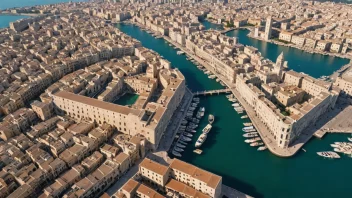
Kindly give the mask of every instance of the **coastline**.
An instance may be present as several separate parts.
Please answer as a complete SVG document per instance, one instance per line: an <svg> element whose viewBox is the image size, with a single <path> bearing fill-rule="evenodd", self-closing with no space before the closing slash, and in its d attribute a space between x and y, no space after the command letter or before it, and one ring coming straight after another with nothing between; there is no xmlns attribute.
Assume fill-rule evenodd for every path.
<svg viewBox="0 0 352 198"><path fill-rule="evenodd" d="M43 14L35 13L16 13L4 12L0 12L0 16L29 16L33 17L34 16L39 16Z"/></svg>
<svg viewBox="0 0 352 198"><path fill-rule="evenodd" d="M247 33L247 37L265 42L267 42L275 44L281 46L290 47L298 49L308 53L315 54L319 54L327 56L337 57L341 58L350 59L352 60L352 55L348 54L335 53L329 52L324 52L313 49L307 49L303 47L301 47L291 43L287 44L271 39L269 40L265 40L259 37L254 37L253 34L253 28L250 27L252 26L234 27L229 29L229 28L223 26L224 30L225 31L221 31L223 34L234 30L245 29L246 29L249 31L250 31L248 35ZM207 21L214 24L219 24L214 21L215 20L208 19L204 19Z"/></svg>
<svg viewBox="0 0 352 198"><path fill-rule="evenodd" d="M336 57L347 59L352 59L352 55L346 54L336 53L328 52L324 52L313 49L307 49L303 47L298 46L294 44L288 43L290 44L281 43L283 42L276 41L272 39L268 40L264 40L264 39L258 37L254 37L252 34L252 30L248 29L250 32L251 33L247 34L247 37L265 42L267 42L275 44L281 46L290 47L298 49L308 53L315 54L320 54L320 55Z"/></svg>

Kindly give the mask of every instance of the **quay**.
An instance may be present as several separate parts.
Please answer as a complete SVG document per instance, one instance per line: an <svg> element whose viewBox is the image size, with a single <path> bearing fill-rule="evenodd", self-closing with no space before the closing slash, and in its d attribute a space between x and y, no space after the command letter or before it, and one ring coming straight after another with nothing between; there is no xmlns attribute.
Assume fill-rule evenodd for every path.
<svg viewBox="0 0 352 198"><path fill-rule="evenodd" d="M225 196L229 198L253 198L253 197L236 190L223 184L222 187L222 196Z"/></svg>
<svg viewBox="0 0 352 198"><path fill-rule="evenodd" d="M218 90L201 91L198 91L193 93L194 96L205 95L210 95L224 93L230 93L231 91L231 89L220 89Z"/></svg>
<svg viewBox="0 0 352 198"><path fill-rule="evenodd" d="M185 53L207 69L209 71L213 73L231 90L232 94L236 97L238 101L243 107L246 111L248 116L252 122L254 127L256 128L264 143L267 147L270 152L280 157L290 157L296 154L303 146L313 135L315 131L311 130L305 134L304 134L297 140L295 145L287 149L283 149L277 146L275 142L273 141L274 139L267 127L260 120L256 115L255 110L249 105L246 102L235 88L235 84L228 82L228 80L214 71L211 65L210 65L184 47L179 44L172 41L169 37L163 36L164 39L181 50L185 52Z"/></svg>

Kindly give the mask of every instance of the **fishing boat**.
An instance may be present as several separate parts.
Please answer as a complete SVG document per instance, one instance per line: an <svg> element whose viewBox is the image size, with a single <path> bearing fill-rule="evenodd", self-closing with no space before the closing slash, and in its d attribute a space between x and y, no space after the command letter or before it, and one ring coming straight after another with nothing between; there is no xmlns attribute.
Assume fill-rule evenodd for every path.
<svg viewBox="0 0 352 198"><path fill-rule="evenodd" d="M180 139L183 141L188 142L192 140L191 138L187 137L182 135Z"/></svg>
<svg viewBox="0 0 352 198"><path fill-rule="evenodd" d="M215 119L214 115L210 114L209 113L208 120L208 121L211 125L213 123Z"/></svg>
<svg viewBox="0 0 352 198"><path fill-rule="evenodd" d="M176 146L180 148L186 148L186 146L182 144L178 143L176 143Z"/></svg>
<svg viewBox="0 0 352 198"><path fill-rule="evenodd" d="M185 132L182 134L188 137L193 137L193 135L189 133Z"/></svg>
<svg viewBox="0 0 352 198"><path fill-rule="evenodd" d="M261 139L260 137L254 137L256 138L246 139L245 142L248 143L252 143L258 141L262 140Z"/></svg>
<svg viewBox="0 0 352 198"><path fill-rule="evenodd" d="M212 127L212 125L211 124L207 124L206 126L202 131L204 134L208 134L210 131Z"/></svg>
<svg viewBox="0 0 352 198"><path fill-rule="evenodd" d="M173 155L178 157L182 157L182 155L178 152L174 150L172 152Z"/></svg>
<svg viewBox="0 0 352 198"><path fill-rule="evenodd" d="M322 152L317 152L318 155L321 156L325 158L329 158L334 159L340 158L340 157L336 152L330 151L324 151Z"/></svg>
<svg viewBox="0 0 352 198"><path fill-rule="evenodd" d="M178 152L182 152L185 151L181 148L179 148L176 146L172 149Z"/></svg>
<svg viewBox="0 0 352 198"><path fill-rule="evenodd" d="M248 115L245 115L241 116L241 119L245 119L248 118Z"/></svg>
<svg viewBox="0 0 352 198"><path fill-rule="evenodd" d="M248 137L246 138L253 137L257 137L258 135L258 133L256 132L251 132L253 133L249 133L243 134L243 137Z"/></svg>
<svg viewBox="0 0 352 198"><path fill-rule="evenodd" d="M205 141L207 137L207 134L203 133L202 133L197 140L195 144L195 147L200 147Z"/></svg>
<svg viewBox="0 0 352 198"><path fill-rule="evenodd" d="M253 147L256 146L260 146L264 144L263 142L254 142L249 145Z"/></svg>
<svg viewBox="0 0 352 198"><path fill-rule="evenodd" d="M268 148L266 146L262 146L260 147L256 150L261 151L266 150Z"/></svg>

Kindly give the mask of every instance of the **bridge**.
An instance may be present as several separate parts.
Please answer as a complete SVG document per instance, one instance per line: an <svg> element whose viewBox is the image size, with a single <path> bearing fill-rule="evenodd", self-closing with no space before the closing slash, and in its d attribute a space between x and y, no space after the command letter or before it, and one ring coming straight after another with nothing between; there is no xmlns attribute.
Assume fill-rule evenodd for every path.
<svg viewBox="0 0 352 198"><path fill-rule="evenodd" d="M231 93L231 89L220 89L218 90L213 90L205 91L207 90L203 91L198 91L193 93L194 96L205 95L210 95L224 93Z"/></svg>

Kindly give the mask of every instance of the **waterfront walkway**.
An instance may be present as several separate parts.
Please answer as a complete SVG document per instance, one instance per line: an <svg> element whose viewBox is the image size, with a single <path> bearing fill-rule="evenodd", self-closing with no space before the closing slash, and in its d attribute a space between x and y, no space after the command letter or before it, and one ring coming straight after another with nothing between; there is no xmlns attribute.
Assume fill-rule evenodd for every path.
<svg viewBox="0 0 352 198"><path fill-rule="evenodd" d="M218 90L201 91L198 91L193 93L194 96L205 95L210 95L224 93L229 93L232 91L229 89L220 89Z"/></svg>

